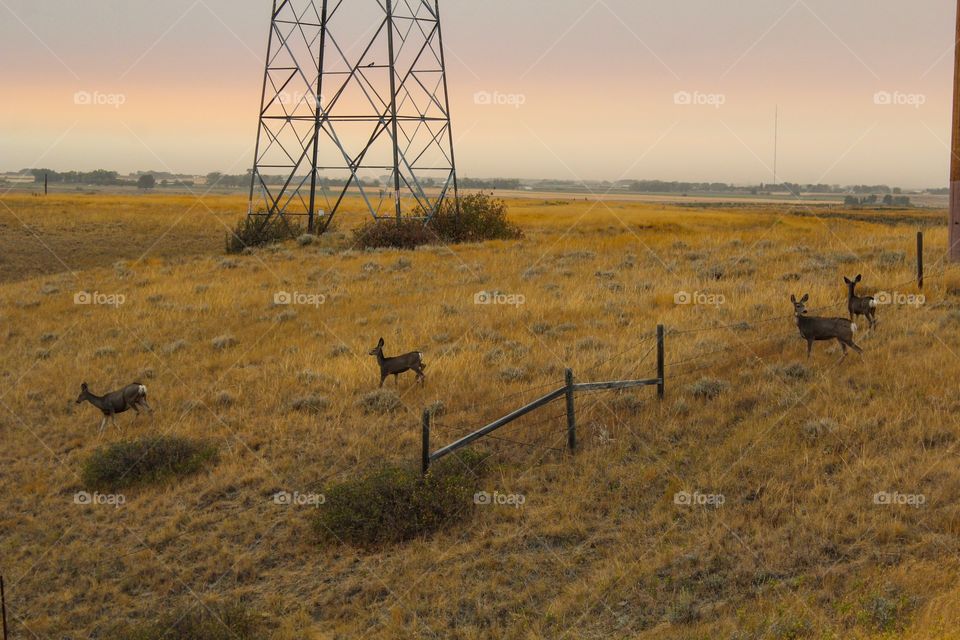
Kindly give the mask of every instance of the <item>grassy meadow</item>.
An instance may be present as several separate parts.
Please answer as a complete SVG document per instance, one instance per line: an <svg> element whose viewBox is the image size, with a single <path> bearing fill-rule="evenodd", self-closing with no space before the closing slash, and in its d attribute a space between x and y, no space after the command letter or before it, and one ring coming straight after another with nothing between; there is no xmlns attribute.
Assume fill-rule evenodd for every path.
<svg viewBox="0 0 960 640"><path fill-rule="evenodd" d="M508 205L525 239L411 251L357 251L350 230L360 215L341 217L331 233L308 245L294 242L227 257L223 236L245 210L244 197L74 195L0 197L0 554L12 638L113 638L117 622L148 622L166 614L240 606L265 630L248 638L659 638L960 638L960 468L957 463L960 362L960 271L945 267L946 228L940 211L863 211L787 205L683 206L613 201L512 199ZM577 395L579 450L568 455L563 401L536 412L473 447L489 458L477 489L523 500L523 504L463 504L464 518L437 533L371 549L318 539L311 523L323 505L275 504L276 492L311 494L386 464L418 464L422 409L436 409L435 448L561 385L568 366L581 382L655 376L654 330L666 326L667 396L659 403L654 389ZM196 437L216 446L217 456L197 473L123 488L121 504L76 504L86 463L97 448L138 437ZM818 313L846 317L844 277L863 273L862 294L890 293L871 332L862 318L856 340L865 352L840 362L837 343L818 343L810 360L792 317L791 294L809 294ZM100 394L137 380L147 386L154 415L124 414L99 437L100 412L75 402L83 381ZM427 363L425 386L406 374L379 393L377 361L367 354L383 336L387 356L418 349ZM926 232L928 278L922 302L913 280L915 232ZM87 291L94 304L75 303Z"/></svg>

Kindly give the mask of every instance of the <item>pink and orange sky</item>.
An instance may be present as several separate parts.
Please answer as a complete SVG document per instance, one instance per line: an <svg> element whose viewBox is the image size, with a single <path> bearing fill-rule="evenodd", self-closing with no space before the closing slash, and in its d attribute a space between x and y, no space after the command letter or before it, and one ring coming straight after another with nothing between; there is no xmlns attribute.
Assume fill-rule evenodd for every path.
<svg viewBox="0 0 960 640"><path fill-rule="evenodd" d="M779 178L795 182L884 183L913 187L946 186L948 168L955 3L950 0L709 0L446 0L441 2L459 171L462 176L587 179L654 179L753 183L772 180L774 108L780 106ZM165 170L190 173L245 172L252 163L271 1L263 0L0 0L0 171L42 166L57 169ZM479 105L473 96L482 91L522 97L520 105ZM73 96L79 91L119 97L123 104L77 105ZM677 94L712 104L678 104Z"/></svg>

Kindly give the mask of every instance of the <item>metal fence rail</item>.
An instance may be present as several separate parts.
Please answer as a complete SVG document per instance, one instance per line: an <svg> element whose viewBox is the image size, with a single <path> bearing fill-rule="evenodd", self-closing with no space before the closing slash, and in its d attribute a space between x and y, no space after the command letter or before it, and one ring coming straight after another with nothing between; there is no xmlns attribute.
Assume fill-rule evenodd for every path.
<svg viewBox="0 0 960 640"><path fill-rule="evenodd" d="M575 396L577 392L592 392L610 390L621 390L656 385L658 389L658 398L662 399L664 395L664 370L665 366L664 347L664 326L657 325L657 377L650 379L627 380L575 383L572 369L566 369L565 385L540 397L475 431L468 434L432 453L430 447L431 413L429 409L424 410L422 417L422 436L421 467L423 474L427 473L432 463L487 436L522 417L548 405L558 399L565 398L568 435L568 448L572 453L576 447Z"/></svg>

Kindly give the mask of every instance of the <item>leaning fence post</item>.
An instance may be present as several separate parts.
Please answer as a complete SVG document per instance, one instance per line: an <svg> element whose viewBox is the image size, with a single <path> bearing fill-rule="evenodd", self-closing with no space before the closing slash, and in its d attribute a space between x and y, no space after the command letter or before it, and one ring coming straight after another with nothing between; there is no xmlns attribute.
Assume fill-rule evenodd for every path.
<svg viewBox="0 0 960 640"><path fill-rule="evenodd" d="M923 290L924 282L923 246L923 231L917 231L917 261L918 287Z"/></svg>
<svg viewBox="0 0 960 640"><path fill-rule="evenodd" d="M3 639L7 640L8 636L7 618L6 613L4 583L3 576L0 574L0 610L2 610Z"/></svg>
<svg viewBox="0 0 960 640"><path fill-rule="evenodd" d="M430 410L425 408L422 418L422 443L421 466L422 474L426 474L429 470L430 460Z"/></svg>
<svg viewBox="0 0 960 640"><path fill-rule="evenodd" d="M658 352L657 363L657 369L658 383L657 387L658 393L658 399L663 400L665 388L665 354L664 329L664 325L657 325L657 348Z"/></svg>
<svg viewBox="0 0 960 640"><path fill-rule="evenodd" d="M575 450L576 444L576 426L574 396L575 392L574 385L574 377L572 369L567 369L565 374L566 392L566 405L568 433L568 446L571 453Z"/></svg>

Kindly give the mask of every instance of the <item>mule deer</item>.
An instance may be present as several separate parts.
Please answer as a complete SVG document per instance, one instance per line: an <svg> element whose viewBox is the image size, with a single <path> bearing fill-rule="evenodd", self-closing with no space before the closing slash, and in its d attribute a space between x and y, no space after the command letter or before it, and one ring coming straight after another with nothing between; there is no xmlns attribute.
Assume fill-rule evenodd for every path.
<svg viewBox="0 0 960 640"><path fill-rule="evenodd" d="M836 339L843 349L842 361L847 355L847 347L851 348L858 353L862 353L862 349L853 342L853 336L857 330L857 325L848 319L836 318L811 317L806 315L807 311L805 304L809 299L809 294L805 294L800 301L796 300L795 296L791 295L791 301L794 306L796 320L801 336L808 342L808 359L811 355L814 341L823 341Z"/></svg>
<svg viewBox="0 0 960 640"><path fill-rule="evenodd" d="M862 275L858 274L854 280L844 277L844 281L848 288L848 308L850 320L855 320L856 316L865 316L869 324L869 328L874 328L876 324L876 313L877 301L872 297L860 297L855 294L855 286L862 281Z"/></svg>
<svg viewBox="0 0 960 640"><path fill-rule="evenodd" d="M88 385L84 382L81 386L81 392L77 399L75 404L82 404L85 400L101 411L103 416L99 429L99 433L103 433L108 417L116 427L115 415L133 409L139 415L141 406L152 413L152 409L147 402L147 387L139 382L132 383L119 390L111 392L103 396L98 396L90 392Z"/></svg>
<svg viewBox="0 0 960 640"><path fill-rule="evenodd" d="M383 353L384 339L381 337L376 347L369 352L369 355L376 356L379 365L381 378L380 383L381 389L387 376L394 375L395 381L399 385L398 378L399 374L412 370L416 372L416 381L422 383L426 379L423 371L426 365L422 362L422 354L419 352L412 352L402 355L394 357L385 357Z"/></svg>

